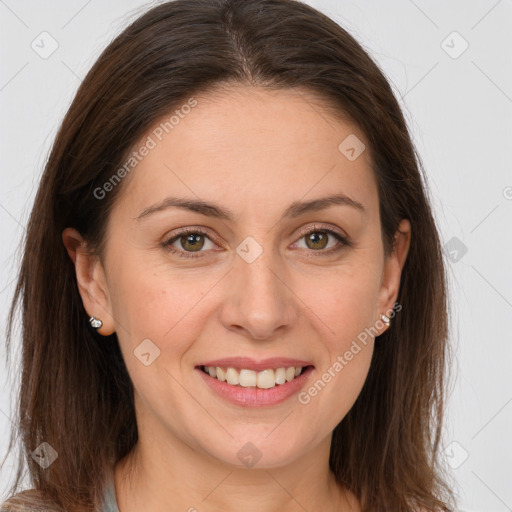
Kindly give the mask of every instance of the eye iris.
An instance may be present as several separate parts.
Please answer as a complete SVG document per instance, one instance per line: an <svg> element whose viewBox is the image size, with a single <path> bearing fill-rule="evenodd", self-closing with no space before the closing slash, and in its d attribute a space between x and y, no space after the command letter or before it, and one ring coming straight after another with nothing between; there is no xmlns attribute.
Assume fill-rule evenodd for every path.
<svg viewBox="0 0 512 512"><path fill-rule="evenodd" d="M203 248L204 243L204 239L203 239L198 242L197 238L203 238L203 235L199 234L189 234L181 237L180 238L182 241L181 245L186 250L190 249L194 252L199 250ZM187 239L186 240L185 244L183 244L183 239ZM187 247L187 244L191 244L191 247Z"/></svg>
<svg viewBox="0 0 512 512"><path fill-rule="evenodd" d="M180 241L181 248L187 252L200 252L204 246L205 240L205 235L199 232L187 232L176 238ZM324 249L328 243L329 232L318 230L316 231L312 231L304 236L306 239L306 245L311 249Z"/></svg>
<svg viewBox="0 0 512 512"><path fill-rule="evenodd" d="M307 244L309 248L309 241L310 243L311 241L314 245L316 242L320 241L321 245L320 247L318 246L310 247L310 248L317 249L322 249L326 247L328 237L326 233L318 232L313 232L306 236ZM319 240L318 239L319 237L321 239Z"/></svg>

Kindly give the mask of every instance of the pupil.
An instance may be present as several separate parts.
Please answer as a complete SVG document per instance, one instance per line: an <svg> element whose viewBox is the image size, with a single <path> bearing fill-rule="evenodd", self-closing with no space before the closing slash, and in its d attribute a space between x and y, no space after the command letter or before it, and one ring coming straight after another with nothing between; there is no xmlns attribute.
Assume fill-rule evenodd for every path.
<svg viewBox="0 0 512 512"><path fill-rule="evenodd" d="M199 239L200 239L201 235L197 234L190 234L186 236L187 241L186 244L191 248L195 248L199 247L200 249L201 243Z"/></svg>
<svg viewBox="0 0 512 512"><path fill-rule="evenodd" d="M323 233L311 233L309 236L309 240L314 244L318 244L322 242L325 237L325 234Z"/></svg>

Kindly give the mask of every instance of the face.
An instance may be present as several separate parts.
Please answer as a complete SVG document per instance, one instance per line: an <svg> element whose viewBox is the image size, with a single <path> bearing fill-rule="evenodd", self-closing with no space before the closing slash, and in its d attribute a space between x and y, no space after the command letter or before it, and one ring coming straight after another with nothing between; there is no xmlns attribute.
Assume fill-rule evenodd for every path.
<svg viewBox="0 0 512 512"><path fill-rule="evenodd" d="M408 241L399 244L399 251L386 259L383 249L377 187L364 134L355 126L330 117L321 102L301 91L274 91L238 86L227 91L195 96L196 106L180 111L179 121L166 133L159 120L140 140L150 148L125 179L108 223L106 251L91 280L80 285L87 312L103 319L102 335L116 332L135 390L136 410L141 432L158 431L171 443L182 443L196 452L230 464L244 464L248 457L259 458L258 467L272 467L289 463L323 443L355 402L368 374L375 336L386 329L379 316L392 312Z"/></svg>

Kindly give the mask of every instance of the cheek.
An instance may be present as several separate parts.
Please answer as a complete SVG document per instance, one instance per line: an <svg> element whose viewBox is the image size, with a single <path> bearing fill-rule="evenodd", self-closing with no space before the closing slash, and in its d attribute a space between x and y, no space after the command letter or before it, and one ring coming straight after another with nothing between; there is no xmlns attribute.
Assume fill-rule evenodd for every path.
<svg viewBox="0 0 512 512"><path fill-rule="evenodd" d="M198 337L202 327L193 307L200 300L202 293L201 289L187 287L153 269L145 274L140 270L126 266L117 273L116 295L113 301L113 309L116 316L116 325L120 346L127 369L139 397L146 404L150 403L152 410L161 412L178 407L183 399L183 390L179 383L183 380L179 365L183 356Z"/></svg>
<svg viewBox="0 0 512 512"><path fill-rule="evenodd" d="M206 315L200 301L218 280L206 275L192 277L172 272L160 265L152 265L147 262L138 262L133 259L125 262L117 267L113 287L116 291L112 301L116 319L116 326L122 354L129 374L134 386L138 421L144 426L145 417L150 425L163 425L165 429L171 429L176 437L184 438L190 443L194 442L193 432L199 437L205 434L194 429L192 425L203 425L205 410L201 403L191 399L184 386L185 378L182 366L183 359L205 328ZM142 270L150 267L149 271Z"/></svg>
<svg viewBox="0 0 512 512"><path fill-rule="evenodd" d="M128 368L143 341L151 348L153 346L145 340L150 340L157 348L152 349L160 355L155 362L156 366L172 369L174 373L182 355L189 349L195 339L199 338L207 318L202 307L201 301L218 279L201 273L193 277L185 273L170 272L168 267L128 258L114 272L111 287L115 291L112 297L112 307L118 336Z"/></svg>
<svg viewBox="0 0 512 512"><path fill-rule="evenodd" d="M322 349L324 353L320 365L315 371L315 377L310 386L304 390L298 398L300 403L304 405L304 414L308 417L314 417L326 431L334 429L350 410L356 401L367 378L373 354L374 340L372 329L375 323L374 313L376 296L374 282L353 278L343 279L326 290L324 294L317 294L316 299L315 310L322 321L314 323L323 329Z"/></svg>
<svg viewBox="0 0 512 512"><path fill-rule="evenodd" d="M351 340L356 338L360 333L373 326L377 319L376 307L380 282L379 270L376 265L347 263L328 273L324 270L315 277L310 277L303 282L305 288L298 294L303 297L310 297L306 302L306 310L310 309L317 317L316 324L320 324L325 335L325 340L331 351L345 351Z"/></svg>
<svg viewBox="0 0 512 512"><path fill-rule="evenodd" d="M363 264L361 257L357 263L349 263L332 271L328 279L318 272L315 288L311 286L311 277L305 285L304 291L309 290L310 301L304 311L310 311L309 318L321 331L324 354L313 385L305 390L301 403L310 405L318 417L333 428L350 409L360 393L368 374L373 352L376 317L376 306L380 282L379 267L373 263ZM310 290L315 290L313 295Z"/></svg>
<svg viewBox="0 0 512 512"><path fill-rule="evenodd" d="M130 338L132 343L136 343L138 339L148 337L159 339L173 326L173 312L179 304L178 289L169 287L153 272L144 274L140 269L132 269L127 268L120 271L116 277L115 295L112 299L112 307L115 321L119 326L121 331Z"/></svg>

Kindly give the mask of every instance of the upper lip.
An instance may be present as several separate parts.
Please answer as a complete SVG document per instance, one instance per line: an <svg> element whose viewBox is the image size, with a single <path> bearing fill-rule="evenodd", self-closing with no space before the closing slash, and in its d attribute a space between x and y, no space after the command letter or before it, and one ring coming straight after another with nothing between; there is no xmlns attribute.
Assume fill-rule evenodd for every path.
<svg viewBox="0 0 512 512"><path fill-rule="evenodd" d="M197 364L197 366L221 367L224 368L231 367L237 369L247 369L257 371L261 371L267 369L272 369L294 367L299 367L312 366L311 362L291 358L281 357L270 358L261 360L257 360L247 357L231 357L206 361Z"/></svg>

